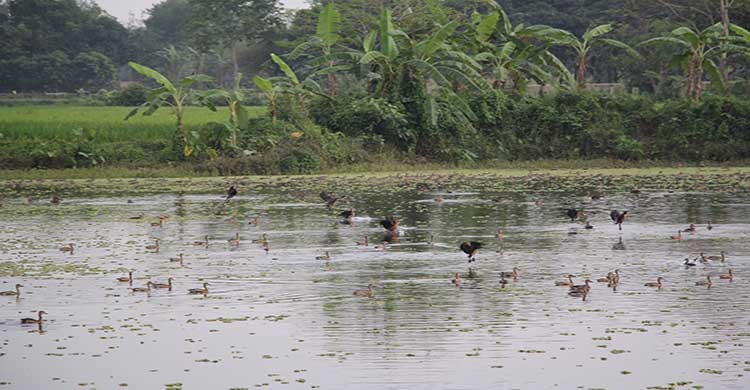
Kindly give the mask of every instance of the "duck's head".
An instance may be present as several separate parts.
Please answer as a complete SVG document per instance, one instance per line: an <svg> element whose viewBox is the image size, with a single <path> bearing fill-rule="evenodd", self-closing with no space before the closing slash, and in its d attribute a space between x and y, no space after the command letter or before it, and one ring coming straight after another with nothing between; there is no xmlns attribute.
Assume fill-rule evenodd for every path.
<svg viewBox="0 0 750 390"><path fill-rule="evenodd" d="M45 315L48 314L47 312L43 311L39 311L38 313L41 317L41 315Z"/></svg>
<svg viewBox="0 0 750 390"><path fill-rule="evenodd" d="M173 278L170 277L167 279L169 284L170 283L171 283L173 279Z"/></svg>
<svg viewBox="0 0 750 390"><path fill-rule="evenodd" d="M24 286L20 284L16 284L15 287L16 288L24 287ZM730 272L731 274L731 269Z"/></svg>
<svg viewBox="0 0 750 390"><path fill-rule="evenodd" d="M658 277L657 280L657 282L661 283L661 282L665 280L663 277Z"/></svg>
<svg viewBox="0 0 750 390"><path fill-rule="evenodd" d="M210 283L204 282L203 285L204 288L208 288L207 287L209 284Z"/></svg>

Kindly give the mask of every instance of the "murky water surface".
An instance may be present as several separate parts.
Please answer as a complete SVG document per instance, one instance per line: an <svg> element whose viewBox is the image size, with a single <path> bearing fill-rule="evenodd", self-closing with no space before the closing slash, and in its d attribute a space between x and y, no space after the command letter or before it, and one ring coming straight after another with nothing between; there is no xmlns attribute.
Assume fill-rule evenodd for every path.
<svg viewBox="0 0 750 390"><path fill-rule="evenodd" d="M12 290L16 283L22 284L20 299L4 296L0 301L0 389L135 388L207 389L263 387L353 389L603 388L626 389L653 387L749 389L750 385L750 194L726 192L615 192L594 201L580 193L456 191L446 182L438 189L359 187L348 193L358 216L349 226L336 215L349 205L325 209L314 188L304 193L289 192L281 185L245 192L225 203L217 194L184 194L65 196L61 205L8 197L0 211L0 290ZM617 268L622 276L616 290L595 282L585 300L568 295L568 288L554 285L572 273L576 282L600 278ZM115 279L130 270L134 270L134 288L173 278L173 288L135 294ZM381 248L384 232L377 222L388 213L402 218L401 236ZM583 207L595 229L587 230L563 216L567 206ZM486 244L472 264L457 249L459 242L473 240ZM683 258L723 251L727 260L683 267ZM612 207L632 212L621 232L608 219ZM43 326L19 324L22 317L35 317L37 309L48 312ZM520 277L502 287L497 274L519 267ZM690 223L698 224L697 233L684 233L681 242L669 238ZM373 299L352 294L371 283L376 285ZM208 281L208 295L187 295L188 288L198 288ZM666 280L660 290L643 286L660 275ZM711 289L694 285L708 275L714 276ZM76 245L72 255L58 249L69 242ZM266 233L269 253L256 242ZM162 215L169 215L161 227L150 226ZM208 249L192 244L209 236ZM456 272L463 276L459 287L450 282ZM160 239L159 252L144 248ZM183 265L168 260L183 252ZM732 268L733 281L718 278ZM239 232L239 246L228 243ZM328 251L330 261L315 259ZM367 234L370 246L358 246Z"/></svg>

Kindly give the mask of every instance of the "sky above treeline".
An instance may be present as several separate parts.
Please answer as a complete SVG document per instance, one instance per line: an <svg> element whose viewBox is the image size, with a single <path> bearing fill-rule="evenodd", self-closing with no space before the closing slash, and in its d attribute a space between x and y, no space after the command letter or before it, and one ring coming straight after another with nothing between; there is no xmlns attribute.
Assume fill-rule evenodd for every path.
<svg viewBox="0 0 750 390"><path fill-rule="evenodd" d="M131 21L131 14L135 19L135 23L143 18L143 11L164 0L95 0L99 5L110 14L117 18L121 23L126 24ZM282 4L287 8L304 8L308 6L307 0L281 0Z"/></svg>

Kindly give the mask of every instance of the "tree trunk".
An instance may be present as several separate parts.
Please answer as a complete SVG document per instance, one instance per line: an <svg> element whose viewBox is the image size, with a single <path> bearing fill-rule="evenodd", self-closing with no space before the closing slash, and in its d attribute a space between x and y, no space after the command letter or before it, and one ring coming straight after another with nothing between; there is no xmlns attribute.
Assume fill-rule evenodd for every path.
<svg viewBox="0 0 750 390"><path fill-rule="evenodd" d="M337 80L335 74L331 73L328 74L329 90L329 94L331 97L335 97L337 93Z"/></svg>
<svg viewBox="0 0 750 390"><path fill-rule="evenodd" d="M695 68L694 70L695 64L695 58L696 57L692 56L689 61L687 74L686 81L686 89L685 96L692 99L693 94L694 78Z"/></svg>
<svg viewBox="0 0 750 390"><path fill-rule="evenodd" d="M577 80L578 88L579 91L584 91L586 87L586 82L585 78L587 62L586 54L579 55L579 63L576 76Z"/></svg>
<svg viewBox="0 0 750 390"><path fill-rule="evenodd" d="M233 80L236 80L239 73L239 67L238 60L237 47L236 43L233 42L231 45L232 58L233 64Z"/></svg>
<svg viewBox="0 0 750 390"><path fill-rule="evenodd" d="M700 100L702 87L702 79L703 67L702 58L696 58L695 75L694 99L696 102Z"/></svg>
<svg viewBox="0 0 750 390"><path fill-rule="evenodd" d="M729 27L730 23L729 14L730 0L720 0L720 7L723 30L723 36L728 39L730 35ZM729 74L727 60L727 52L722 53L720 60L720 71L722 79L725 83L729 81Z"/></svg>
<svg viewBox="0 0 750 390"><path fill-rule="evenodd" d="M232 126L231 143L232 147L237 148L237 131L239 127L237 113L237 106L238 102L230 102L229 106Z"/></svg>

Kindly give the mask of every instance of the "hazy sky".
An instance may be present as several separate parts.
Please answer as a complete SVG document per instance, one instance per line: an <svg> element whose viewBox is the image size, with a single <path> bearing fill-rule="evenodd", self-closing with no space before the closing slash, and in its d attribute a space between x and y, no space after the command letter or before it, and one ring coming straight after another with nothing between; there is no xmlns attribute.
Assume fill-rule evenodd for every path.
<svg viewBox="0 0 750 390"><path fill-rule="evenodd" d="M121 23L128 23L130 13L133 12L136 18L140 20L143 11L149 8L153 5L162 1L163 0L96 0L97 3L110 14L118 18ZM287 8L300 8L307 7L307 0L280 0Z"/></svg>

